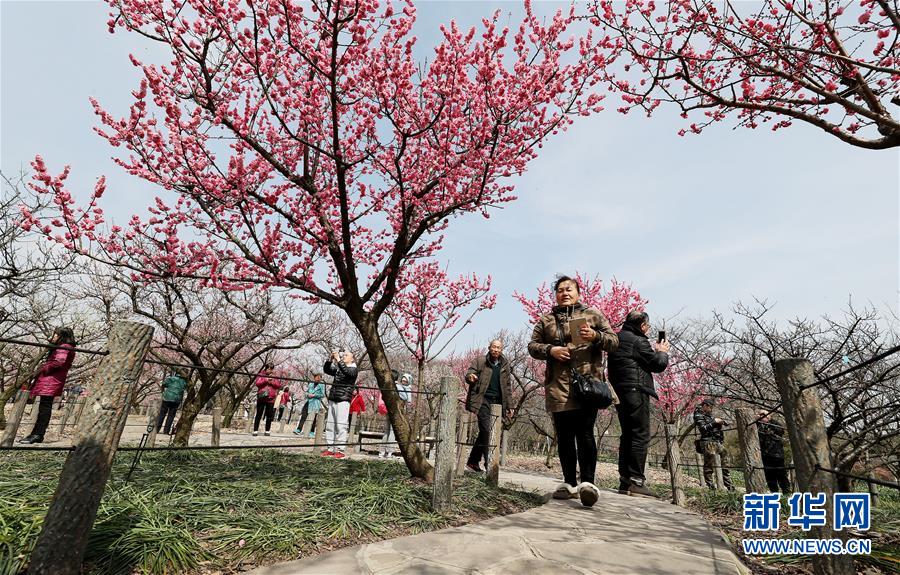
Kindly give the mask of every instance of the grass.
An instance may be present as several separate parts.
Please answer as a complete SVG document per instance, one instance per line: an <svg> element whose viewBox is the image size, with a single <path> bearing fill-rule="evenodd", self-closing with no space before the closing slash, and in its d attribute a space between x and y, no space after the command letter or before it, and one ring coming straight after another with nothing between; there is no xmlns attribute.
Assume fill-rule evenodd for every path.
<svg viewBox="0 0 900 575"><path fill-rule="evenodd" d="M93 528L85 562L85 572L102 575L126 573L164 574L168 573L235 572L249 566L293 559L344 546L436 529L523 510L540 504L539 496L487 486L482 479L465 476L457 483L451 511L441 515L430 510L431 486L411 479L403 464L370 460L337 461L304 454L260 450L241 452L163 452L146 454L128 484L123 482L132 458L118 457ZM48 453L0 454L0 575L17 573L23 569L37 537L65 455Z"/></svg>

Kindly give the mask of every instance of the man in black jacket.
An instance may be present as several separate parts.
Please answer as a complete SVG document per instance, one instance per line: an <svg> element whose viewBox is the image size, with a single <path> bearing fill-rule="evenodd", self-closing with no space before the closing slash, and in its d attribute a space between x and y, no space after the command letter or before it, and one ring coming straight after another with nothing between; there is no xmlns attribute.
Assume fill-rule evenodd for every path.
<svg viewBox="0 0 900 575"><path fill-rule="evenodd" d="M768 411L763 410L758 413L757 429L766 481L770 492L790 493L790 486L785 467L785 459L783 442L784 426L772 419Z"/></svg>
<svg viewBox="0 0 900 575"><path fill-rule="evenodd" d="M510 408L511 391L510 382L510 364L502 352L502 343L498 338L490 342L488 354L477 357L467 371L465 379L469 386L466 401L466 409L470 412L476 414L479 428L479 433L472 447L466 466L467 471L482 473L479 463L483 459L487 468L492 423L491 416L491 404L502 404L502 414L507 417L511 415Z"/></svg>
<svg viewBox="0 0 900 575"><path fill-rule="evenodd" d="M619 453L619 470L620 480L619 493L623 494L653 497L652 492L644 485L646 457L650 438L650 409L649 396L658 399L651 373L659 373L665 370L668 364L669 343L665 340L657 344L657 351L653 350L647 337L650 327L648 314L642 311L632 310L627 316L622 329L618 334L619 348L608 355L609 377L620 401L616 408L621 430Z"/></svg>
<svg viewBox="0 0 900 575"><path fill-rule="evenodd" d="M334 457L340 459L346 457L345 450L348 435L350 403L355 390L358 371L353 354L349 352L334 352L323 368L326 374L334 376L333 382L328 391L328 413L326 421L326 442L328 446L321 454L325 457Z"/></svg>
<svg viewBox="0 0 900 575"><path fill-rule="evenodd" d="M716 486L714 479L715 455L724 453L724 437L723 426L727 423L722 419L712 415L715 400L706 397L695 411L693 415L695 424L700 436L700 452L703 456L703 470L704 482L708 488L715 490ZM734 491L734 487L730 477L730 471L722 464L721 469L724 486L729 491Z"/></svg>

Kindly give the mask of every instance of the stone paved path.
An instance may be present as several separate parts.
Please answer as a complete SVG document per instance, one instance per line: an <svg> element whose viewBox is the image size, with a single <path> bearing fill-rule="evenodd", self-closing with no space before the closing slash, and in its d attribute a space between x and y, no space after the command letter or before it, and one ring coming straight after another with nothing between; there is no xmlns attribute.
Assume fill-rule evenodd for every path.
<svg viewBox="0 0 900 575"><path fill-rule="evenodd" d="M619 495L611 491L604 491L593 509L583 508L577 500L563 501L550 500L547 504L522 513L500 517L459 527L347 548L299 560L256 569L252 575L349 574L381 574L413 573L427 575L470 573L489 575L639 574L643 575L746 574L747 570L731 551L719 532L698 515L665 502ZM505 472L501 475L502 482L547 494L557 482L547 477Z"/></svg>

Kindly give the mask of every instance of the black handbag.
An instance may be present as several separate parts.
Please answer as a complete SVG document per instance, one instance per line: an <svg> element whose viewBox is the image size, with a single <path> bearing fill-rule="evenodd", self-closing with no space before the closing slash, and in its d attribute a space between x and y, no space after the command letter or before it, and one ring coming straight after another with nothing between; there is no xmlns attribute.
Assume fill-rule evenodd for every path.
<svg viewBox="0 0 900 575"><path fill-rule="evenodd" d="M578 401L585 406L602 410L607 408L613 404L613 396L607 382L588 376L582 374L574 369L571 369L571 388Z"/></svg>

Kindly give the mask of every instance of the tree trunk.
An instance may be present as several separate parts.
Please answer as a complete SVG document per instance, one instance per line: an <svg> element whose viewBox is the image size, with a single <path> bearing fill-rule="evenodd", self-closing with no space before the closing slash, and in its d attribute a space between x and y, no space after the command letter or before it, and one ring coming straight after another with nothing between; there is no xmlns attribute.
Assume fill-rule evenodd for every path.
<svg viewBox="0 0 900 575"><path fill-rule="evenodd" d="M235 414L240 404L236 402L229 401L223 409L222 412L222 428L230 428Z"/></svg>
<svg viewBox="0 0 900 575"><path fill-rule="evenodd" d="M744 469L745 489L747 493L767 493L767 486L764 474L759 440L757 423L751 411L746 408L738 408L736 412L736 424Z"/></svg>
<svg viewBox="0 0 900 575"><path fill-rule="evenodd" d="M194 394L187 397L181 406L181 413L177 424L176 431L173 441L173 446L184 447L188 447L193 424L205 402L202 399L199 394Z"/></svg>
<svg viewBox="0 0 900 575"><path fill-rule="evenodd" d="M776 381L781 396L786 425L790 441L799 491L825 494L827 503L832 500L838 480L823 468L833 469L821 402L816 389L808 387L815 383L814 371L808 359L777 359L774 364ZM847 555L815 555L810 559L815 575L844 575L855 573L852 556ZM835 532L829 524L822 526L812 526L806 535L811 538L820 539L839 538L846 541L847 531Z"/></svg>
<svg viewBox="0 0 900 575"><path fill-rule="evenodd" d="M413 414L412 437L416 440L422 436L421 431L421 420L420 401L423 394L421 393L424 389L424 369L425 367L424 360L417 360L417 392L413 400L414 403Z"/></svg>
<svg viewBox="0 0 900 575"><path fill-rule="evenodd" d="M425 457L422 450L413 437L410 424L402 410L402 403L396 391L387 357L379 331L377 318L361 314L357 315L348 311L348 315L361 335L367 351L374 375L388 411L388 416L395 431L399 448L406 464L413 477L425 480L429 483L433 481L434 469Z"/></svg>
<svg viewBox="0 0 900 575"><path fill-rule="evenodd" d="M153 327L133 322L119 322L112 326L108 343L109 355L102 359L92 379L91 407L79 424L75 448L68 456L63 466L58 483L32 554L29 574L75 575L81 572L83 558L128 413L128 405L152 337Z"/></svg>

